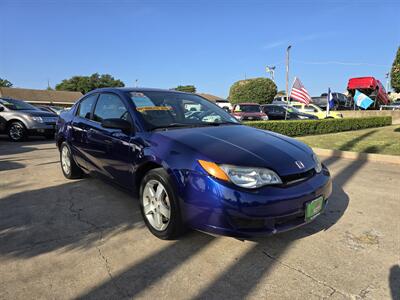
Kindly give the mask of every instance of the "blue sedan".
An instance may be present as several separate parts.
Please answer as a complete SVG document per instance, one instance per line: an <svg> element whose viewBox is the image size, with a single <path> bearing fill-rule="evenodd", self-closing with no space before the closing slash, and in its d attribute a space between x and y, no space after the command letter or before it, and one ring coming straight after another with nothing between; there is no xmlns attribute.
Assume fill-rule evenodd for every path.
<svg viewBox="0 0 400 300"><path fill-rule="evenodd" d="M139 194L140 208L146 225L153 234L162 239L174 239L189 228L216 234L246 238L271 234L292 229L312 221L324 210L332 189L329 171L307 145L289 137L243 125L224 110L196 94L154 89L130 88L106 88L92 91L79 100L70 110L61 114L57 126L56 140L60 155L61 168L64 176L70 179L81 177L85 173L95 174Z"/></svg>

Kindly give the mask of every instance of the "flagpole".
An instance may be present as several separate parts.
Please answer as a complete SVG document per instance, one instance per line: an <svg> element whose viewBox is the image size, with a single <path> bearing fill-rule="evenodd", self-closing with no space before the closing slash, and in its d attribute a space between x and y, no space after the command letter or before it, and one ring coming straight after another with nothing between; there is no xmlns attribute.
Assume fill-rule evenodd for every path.
<svg viewBox="0 0 400 300"><path fill-rule="evenodd" d="M331 91L330 88L328 88L327 101L326 117L330 116L329 115L330 103L330 95Z"/></svg>

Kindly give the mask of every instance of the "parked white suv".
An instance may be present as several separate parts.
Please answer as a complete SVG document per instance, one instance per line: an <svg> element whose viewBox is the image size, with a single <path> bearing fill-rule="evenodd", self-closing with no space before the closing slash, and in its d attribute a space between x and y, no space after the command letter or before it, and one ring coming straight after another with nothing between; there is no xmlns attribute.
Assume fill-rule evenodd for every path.
<svg viewBox="0 0 400 300"><path fill-rule="evenodd" d="M231 112L233 108L232 104L228 101L230 100L224 99L218 99L217 101L216 99L216 104L222 108L226 109L224 110L229 110L229 112Z"/></svg>

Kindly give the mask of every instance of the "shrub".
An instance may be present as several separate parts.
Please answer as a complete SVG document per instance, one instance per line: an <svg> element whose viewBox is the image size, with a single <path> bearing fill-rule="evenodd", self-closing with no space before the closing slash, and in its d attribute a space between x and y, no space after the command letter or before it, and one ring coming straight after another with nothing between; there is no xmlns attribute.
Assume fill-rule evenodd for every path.
<svg viewBox="0 0 400 300"><path fill-rule="evenodd" d="M392 116L380 116L378 117L352 118L338 119L307 120L277 121L250 121L244 122L244 124L250 126L279 133L288 136L298 136L322 134L332 133L344 131L356 130L374 127L378 127L390 125L392 124Z"/></svg>
<svg viewBox="0 0 400 300"><path fill-rule="evenodd" d="M277 88L275 84L271 79L265 78L256 78L252 79L241 80L236 82L231 86L229 94L229 98L230 102L234 104L242 102L250 102L262 104L271 103L274 97L277 93Z"/></svg>

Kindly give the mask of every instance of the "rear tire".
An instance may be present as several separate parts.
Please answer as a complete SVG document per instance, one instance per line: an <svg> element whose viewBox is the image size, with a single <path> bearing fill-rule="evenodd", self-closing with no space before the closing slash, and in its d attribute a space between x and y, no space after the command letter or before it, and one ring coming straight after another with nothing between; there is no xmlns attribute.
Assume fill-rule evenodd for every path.
<svg viewBox="0 0 400 300"><path fill-rule="evenodd" d="M26 140L27 136L27 131L25 126L22 122L18 121L15 121L8 125L7 131L9 138L14 142L20 142Z"/></svg>
<svg viewBox="0 0 400 300"><path fill-rule="evenodd" d="M53 140L54 139L54 135L50 134L44 136L46 140Z"/></svg>
<svg viewBox="0 0 400 300"><path fill-rule="evenodd" d="M139 198L140 200L140 209L145 223L152 234L161 239L174 239L183 234L185 230L180 211L179 201L168 174L163 168L157 168L149 171L141 181Z"/></svg>
<svg viewBox="0 0 400 300"><path fill-rule="evenodd" d="M67 179L77 179L82 177L83 173L81 169L79 167L75 162L72 156L70 148L67 142L63 142L60 147L60 158L61 168L64 175Z"/></svg>

